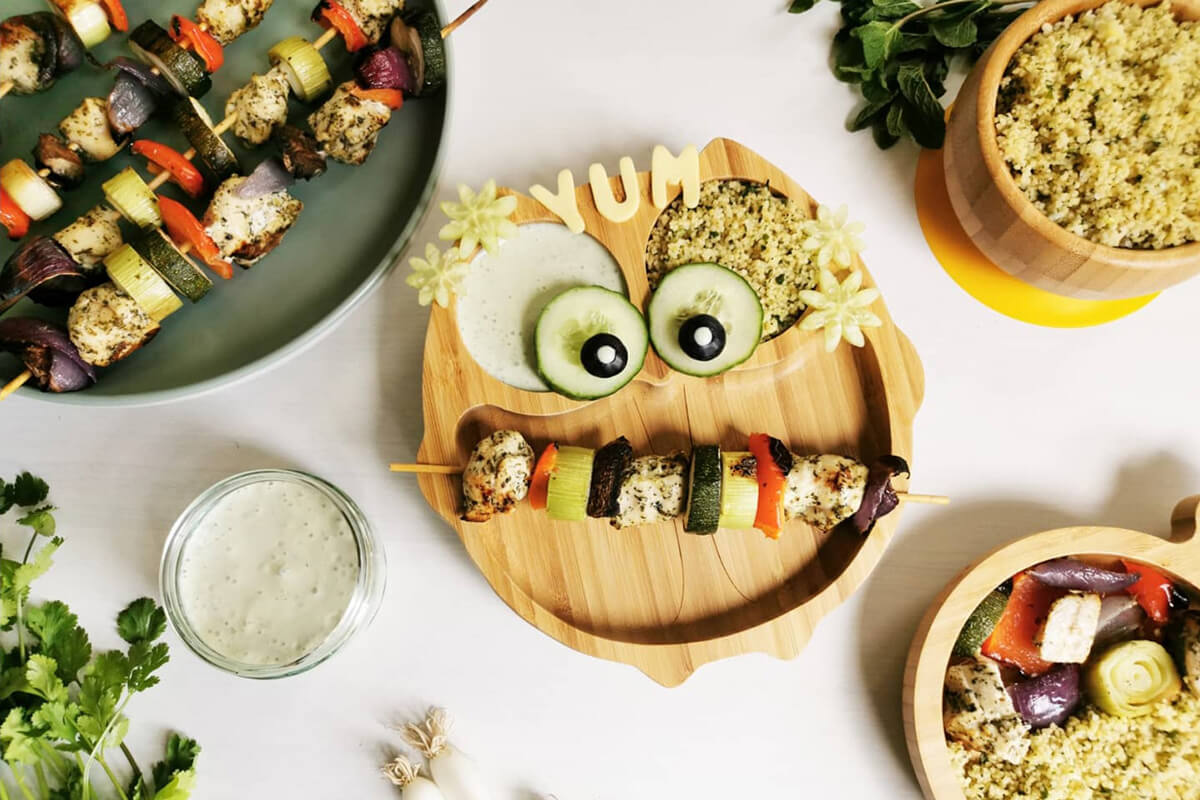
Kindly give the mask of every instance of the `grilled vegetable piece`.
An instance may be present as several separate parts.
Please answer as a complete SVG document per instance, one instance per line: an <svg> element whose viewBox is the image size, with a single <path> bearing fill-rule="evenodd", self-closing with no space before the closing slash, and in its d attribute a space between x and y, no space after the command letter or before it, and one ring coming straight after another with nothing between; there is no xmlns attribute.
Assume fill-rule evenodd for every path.
<svg viewBox="0 0 1200 800"><path fill-rule="evenodd" d="M172 108L172 119L180 129L191 146L197 153L198 163L207 180L214 186L242 171L236 155L219 135L215 133L211 117L195 97L181 98Z"/></svg>
<svg viewBox="0 0 1200 800"><path fill-rule="evenodd" d="M16 16L0 22L0 83L12 81L13 91L19 94L32 94L45 89L54 83L55 72L54 51L42 33L26 20Z"/></svg>
<svg viewBox="0 0 1200 800"><path fill-rule="evenodd" d="M352 81L341 84L330 98L308 118L308 124L327 156L343 163L357 165L364 163L372 152L380 132L390 121L391 111L386 104L361 97L355 92L356 84Z"/></svg>
<svg viewBox="0 0 1200 800"><path fill-rule="evenodd" d="M496 514L508 513L527 496L533 468L534 452L521 433L509 430L501 430L493 433L479 442L472 453L463 474L464 511L461 519L472 522L485 522Z"/></svg>
<svg viewBox="0 0 1200 800"><path fill-rule="evenodd" d="M40 169L48 170L51 175L47 178L58 188L68 189L77 187L85 178L85 168L81 157L67 146L59 137L50 133L41 133L33 152L35 163Z"/></svg>
<svg viewBox="0 0 1200 800"><path fill-rule="evenodd" d="M587 448L568 446L558 447L554 471L550 475L547 490L547 514L551 519L563 521L581 521L585 519L593 469L595 451Z"/></svg>
<svg viewBox="0 0 1200 800"><path fill-rule="evenodd" d="M983 643L991 634L1004 611L1009 599L1008 595L994 589L980 603L967 619L956 640L952 653L955 657L966 658L976 658L980 653Z"/></svg>
<svg viewBox="0 0 1200 800"><path fill-rule="evenodd" d="M113 283L106 283L82 292L68 314L68 329L71 340L84 360L90 364L102 367L109 366L124 358L154 338L160 328L159 324L149 317L133 299L119 290Z"/></svg>
<svg viewBox="0 0 1200 800"><path fill-rule="evenodd" d="M721 501L722 463L720 446L715 445L696 445L693 450L689 480L689 497L684 529L689 533L706 534L715 533L719 526Z"/></svg>
<svg viewBox="0 0 1200 800"><path fill-rule="evenodd" d="M1142 631L1146 618L1145 613L1135 599L1125 594L1115 594L1102 598L1100 616L1095 639L1092 645L1094 649L1103 648L1111 644L1133 638Z"/></svg>
<svg viewBox="0 0 1200 800"><path fill-rule="evenodd" d="M182 307L182 303L169 286L147 261L129 245L125 244L105 259L105 266L112 283L123 292L131 297L152 320L159 322Z"/></svg>
<svg viewBox="0 0 1200 800"><path fill-rule="evenodd" d="M616 515L618 510L618 492L623 477L633 457L633 448L626 438L622 436L596 451L587 506L587 516L595 518L610 518Z"/></svg>
<svg viewBox="0 0 1200 800"><path fill-rule="evenodd" d="M404 6L404 0L341 0L341 5L354 19L359 28L371 44L376 43L382 38L390 21Z"/></svg>
<svg viewBox="0 0 1200 800"><path fill-rule="evenodd" d="M237 196L242 199L248 200L286 190L295 184L295 179L286 169L279 159L271 157L263 160L237 189Z"/></svg>
<svg viewBox="0 0 1200 800"><path fill-rule="evenodd" d="M19 240L28 233L32 220L4 190L0 186L0 222L6 230L10 240Z"/></svg>
<svg viewBox="0 0 1200 800"><path fill-rule="evenodd" d="M88 387L96 382L96 373L92 366L83 359L65 331L56 326L42 320L30 318L7 318L0 321L0 350L14 354L32 375L32 383L42 390L56 393L77 391Z"/></svg>
<svg viewBox="0 0 1200 800"><path fill-rule="evenodd" d="M197 302L211 290L213 283L185 254L181 253L168 236L159 228L153 228L132 241L130 245L174 290L192 302Z"/></svg>
<svg viewBox="0 0 1200 800"><path fill-rule="evenodd" d="M1182 677L1194 692L1200 692L1200 611L1190 610L1180 614L1167 628L1165 637L1167 644Z"/></svg>
<svg viewBox="0 0 1200 800"><path fill-rule="evenodd" d="M13 159L0 168L0 186L25 213L33 220L42 220L57 212L62 206L62 201L51 185L23 160Z"/></svg>
<svg viewBox="0 0 1200 800"><path fill-rule="evenodd" d="M166 106L171 101L177 99L180 95L168 81L143 62L135 59L119 56L106 63L105 67L126 75L134 79L149 91L156 101Z"/></svg>
<svg viewBox="0 0 1200 800"><path fill-rule="evenodd" d="M103 268L102 260L123 244L119 223L120 217L119 213L102 205L98 205L55 234L54 238L71 256L80 266L86 274L102 272Z"/></svg>
<svg viewBox="0 0 1200 800"><path fill-rule="evenodd" d="M719 527L735 530L749 529L753 527L757 509L759 489L757 479L757 461L750 452L723 452L722 457L723 469L721 507Z"/></svg>
<svg viewBox="0 0 1200 800"><path fill-rule="evenodd" d="M185 49L172 40L167 31L150 19L134 30L129 39L129 45L137 57L157 69L180 94L198 98L204 96L211 88L212 82L203 59Z"/></svg>
<svg viewBox="0 0 1200 800"><path fill-rule="evenodd" d="M57 14L49 12L37 12L23 17L42 33L48 44L52 44L55 50L55 76L60 77L81 67L87 57L88 46L84 42L68 20Z"/></svg>
<svg viewBox="0 0 1200 800"><path fill-rule="evenodd" d="M236 136L247 146L258 146L269 140L276 129L286 123L288 115L289 81L282 68L274 67L264 75L254 75L247 84L232 94L225 108L225 116L238 115L233 130Z"/></svg>
<svg viewBox="0 0 1200 800"><path fill-rule="evenodd" d="M38 236L24 242L7 258L0 276L0 314L17 302L40 288L56 283L60 284L82 278L83 274L79 266L60 245L51 239Z"/></svg>
<svg viewBox="0 0 1200 800"><path fill-rule="evenodd" d="M325 172L327 166L325 156L321 153L319 144L309 133L295 126L285 125L277 131L276 139L281 151L281 159L286 169L297 179L310 180L319 176Z"/></svg>
<svg viewBox="0 0 1200 800"><path fill-rule="evenodd" d="M1040 650L1035 642L1037 632L1055 600L1062 596L1064 591L1045 586L1027 573L1023 572L1014 576L1012 592L1004 610L994 629L982 645L982 653L989 658L1016 667L1029 676L1038 676L1050 670L1053 664L1042 658Z"/></svg>
<svg viewBox="0 0 1200 800"><path fill-rule="evenodd" d="M108 204L130 222L143 229L161 226L162 219L157 199L146 183L132 167L127 167L101 185Z"/></svg>
<svg viewBox="0 0 1200 800"><path fill-rule="evenodd" d="M67 141L76 148L89 160L93 162L107 161L118 153L122 145L115 140L109 125L107 115L107 103L103 98L91 97L86 99L60 123L59 130Z"/></svg>
<svg viewBox="0 0 1200 800"><path fill-rule="evenodd" d="M893 511L899 504L899 497L891 483L892 478L900 475L908 477L910 471L907 462L901 457L894 455L887 455L874 460L868 470L867 481L861 504L849 521L849 525L860 534L868 534L879 519Z"/></svg>
<svg viewBox="0 0 1200 800"><path fill-rule="evenodd" d="M855 513L862 503L869 469L855 460L835 455L793 456L791 469L787 473L783 499L784 519L799 519L821 530L830 530Z"/></svg>
<svg viewBox="0 0 1200 800"><path fill-rule="evenodd" d="M998 665L986 659L978 659L966 663L952 665L947 671L944 688L943 720L946 733L969 748L986 752L1006 762L1016 764L1022 762L1030 747L1029 728L1018 714L1004 684Z"/></svg>
<svg viewBox="0 0 1200 800"><path fill-rule="evenodd" d="M1056 725L1062 726L1082 701L1079 665L1071 663L1058 667L1042 676L1018 683L1008 687L1008 693L1018 714L1026 724L1036 729Z"/></svg>
<svg viewBox="0 0 1200 800"><path fill-rule="evenodd" d="M151 90L135 78L121 71L117 76L112 90L107 100L107 119L111 129L121 136L127 136L148 122L159 106Z"/></svg>
<svg viewBox="0 0 1200 800"><path fill-rule="evenodd" d="M250 266L277 247L303 209L303 204L285 191L277 192L250 199L238 197L237 189L247 178L237 177L225 181L218 189L203 218L206 230L225 258L229 258L245 266Z"/></svg>
<svg viewBox="0 0 1200 800"><path fill-rule="evenodd" d="M1147 565L1127 560L1121 561L1128 572L1137 575L1141 578L1127 589L1128 593L1135 598L1154 622L1162 624L1167 622L1172 609L1186 607L1187 601L1181 595L1171 579L1156 569Z"/></svg>
<svg viewBox="0 0 1200 800"><path fill-rule="evenodd" d="M389 38L391 45L405 54L413 76L414 86L412 94L422 96L436 93L444 88L447 73L445 48L441 33L441 26L435 14L429 11L417 10L397 17L391 24Z"/></svg>
<svg viewBox="0 0 1200 800"><path fill-rule="evenodd" d="M1035 641L1042 659L1056 663L1082 663L1086 661L1092 648L1098 626L1101 606L1101 597L1094 593L1070 593L1054 601L1035 635Z"/></svg>
<svg viewBox="0 0 1200 800"><path fill-rule="evenodd" d="M1109 570L1072 558L1059 558L1037 565L1029 570L1030 574L1049 586L1071 590L1109 594L1124 590L1139 580L1139 576L1131 573Z"/></svg>
<svg viewBox="0 0 1200 800"><path fill-rule="evenodd" d="M272 65L281 69L286 76L293 92L303 101L311 102L326 92L332 83L332 78L326 63L314 45L301 37L291 37L281 41L269 50L268 55Z"/></svg>
<svg viewBox="0 0 1200 800"><path fill-rule="evenodd" d="M686 454L678 452L666 456L648 455L633 459L622 481L618 497L618 512L609 524L618 529L633 526L671 520L682 514L685 508L687 493L687 479L689 460Z"/></svg>
<svg viewBox="0 0 1200 800"><path fill-rule="evenodd" d="M171 18L168 34L175 42L185 49L198 55L204 63L206 70L210 73L214 73L220 70L224 63L224 55L222 47L218 41L204 29L189 19L180 15L175 15Z"/></svg>
<svg viewBox="0 0 1200 800"><path fill-rule="evenodd" d="M70 26L84 48L90 49L103 42L112 34L108 16L103 7L94 0L49 0L51 7L58 11Z"/></svg>
<svg viewBox="0 0 1200 800"><path fill-rule="evenodd" d="M371 43L355 18L341 3L334 0L319 0L312 14L312 20L317 22L326 29L335 29L341 35L344 45L348 52L354 53Z"/></svg>
<svg viewBox="0 0 1200 800"><path fill-rule="evenodd" d="M191 250L212 270L226 280L233 278L232 265L222 259L219 250L202 225L185 206L165 196L159 196L159 203L164 222L164 226L175 243L190 246Z"/></svg>
<svg viewBox="0 0 1200 800"><path fill-rule="evenodd" d="M199 197L204 188L204 177L196 166L182 154L167 145L145 139L134 141L130 151L147 159L150 171L155 173L168 172L171 181L177 185L192 198Z"/></svg>
<svg viewBox="0 0 1200 800"><path fill-rule="evenodd" d="M759 489L758 502L754 525L771 539L778 538L782 527L787 478L793 466L793 457L781 441L765 434L752 434L749 438L749 447L756 460L756 472Z"/></svg>
<svg viewBox="0 0 1200 800"><path fill-rule="evenodd" d="M1182 683L1171 656L1165 648L1156 642L1147 640L1133 640L1113 646L1088 665L1084 673L1084 686L1089 699L1103 711L1120 717L1137 717L1152 713L1154 705L1174 699L1181 691Z"/></svg>
<svg viewBox="0 0 1200 800"><path fill-rule="evenodd" d="M535 510L544 510L547 505L549 480L555 469L559 447L557 443L551 442L545 448L535 464L533 472L528 496L531 508Z"/></svg>
<svg viewBox="0 0 1200 800"><path fill-rule="evenodd" d="M196 20L207 28L208 32L222 45L227 45L257 26L271 7L275 0L205 0L196 11Z"/></svg>
<svg viewBox="0 0 1200 800"><path fill-rule="evenodd" d="M414 93L415 79L404 53L394 47L380 46L364 52L355 67L355 74L360 86L366 89L387 89L400 90L410 95Z"/></svg>

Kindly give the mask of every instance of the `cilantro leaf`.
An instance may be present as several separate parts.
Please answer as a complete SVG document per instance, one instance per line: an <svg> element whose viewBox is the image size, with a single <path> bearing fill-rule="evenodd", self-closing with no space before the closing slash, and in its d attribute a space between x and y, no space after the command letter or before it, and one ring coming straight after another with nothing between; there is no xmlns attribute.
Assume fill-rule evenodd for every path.
<svg viewBox="0 0 1200 800"><path fill-rule="evenodd" d="M172 733L168 739L165 752L164 759L154 764L152 771L153 775L154 785L161 787L166 785L174 773L192 769L201 749L199 745L195 740Z"/></svg>
<svg viewBox="0 0 1200 800"><path fill-rule="evenodd" d="M128 657L130 668L127 684L131 692L139 692L151 688L159 682L159 678L152 674L166 664L169 658L169 649L165 643L151 644L146 640L130 646Z"/></svg>
<svg viewBox="0 0 1200 800"><path fill-rule="evenodd" d="M152 598L144 597L131 602L117 617L118 634L131 645L154 641L164 633L166 626L166 616L164 611Z"/></svg>
<svg viewBox="0 0 1200 800"><path fill-rule="evenodd" d="M64 699L44 703L35 710L32 715L32 722L40 728L45 729L48 734L61 742L55 746L64 749L64 742L69 750L75 748L76 733L75 720L78 715L78 707Z"/></svg>
<svg viewBox="0 0 1200 800"><path fill-rule="evenodd" d="M176 772L173 776L154 796L154 800L189 800L196 783L196 775L193 769Z"/></svg>
<svg viewBox="0 0 1200 800"><path fill-rule="evenodd" d="M3 746L3 760L8 763L29 764L36 763L41 759L35 748L36 734L33 728L25 717L24 709L18 708L12 708L0 726L0 742Z"/></svg>
<svg viewBox="0 0 1200 800"><path fill-rule="evenodd" d="M62 602L52 601L41 605L28 607L25 612L25 622L27 629L41 642L41 650L58 663L58 676L67 684L74 682L79 672L91 659L92 649L87 632L78 625L77 617Z"/></svg>
<svg viewBox="0 0 1200 800"><path fill-rule="evenodd" d="M30 690L36 695L49 702L65 701L69 699L67 688L59 678L57 674L58 664L50 657L40 654L33 654L28 657L25 675Z"/></svg>
<svg viewBox="0 0 1200 800"><path fill-rule="evenodd" d="M16 520L18 524L32 528L37 535L48 537L54 536L56 529L56 522L52 513L54 506L45 505L30 511Z"/></svg>
<svg viewBox="0 0 1200 800"><path fill-rule="evenodd" d="M49 493L49 487L45 481L26 471L18 475L9 488L12 504L21 507L30 507L39 505L45 501Z"/></svg>

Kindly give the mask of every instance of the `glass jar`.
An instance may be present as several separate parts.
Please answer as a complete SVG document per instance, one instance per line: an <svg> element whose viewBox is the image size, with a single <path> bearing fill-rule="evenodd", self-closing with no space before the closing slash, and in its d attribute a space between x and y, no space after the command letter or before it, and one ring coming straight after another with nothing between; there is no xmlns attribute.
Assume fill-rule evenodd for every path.
<svg viewBox="0 0 1200 800"><path fill-rule="evenodd" d="M357 633L368 626L378 611L386 583L385 554L361 510L344 492L320 478L298 471L275 469L264 469L234 475L219 482L201 494L177 519L166 540L160 570L160 587L169 619L187 646L204 660L221 669L243 677L261 679L283 678L305 672L333 656ZM340 516L350 531L357 557L357 573L347 604L338 621L319 643L297 657L289 658L283 663L265 663L241 661L222 652L204 637L188 616L188 600L181 589L182 575L190 552L214 545L208 532L197 542L196 535L212 512L234 493L251 486L265 483L290 484L319 493ZM285 563L278 568L280 576L289 565ZM312 564L305 562L302 567L311 568ZM319 594L315 586L311 593Z"/></svg>

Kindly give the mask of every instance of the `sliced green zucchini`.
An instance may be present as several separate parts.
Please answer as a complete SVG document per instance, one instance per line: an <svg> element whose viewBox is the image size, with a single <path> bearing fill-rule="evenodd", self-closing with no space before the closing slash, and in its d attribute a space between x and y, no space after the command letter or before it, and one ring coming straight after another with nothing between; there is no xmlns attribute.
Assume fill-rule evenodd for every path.
<svg viewBox="0 0 1200 800"><path fill-rule="evenodd" d="M234 152L214 130L211 118L200 102L191 96L177 101L172 110L172 118L190 144L196 151L201 169L209 185L216 186L233 176L242 172L238 159Z"/></svg>
<svg viewBox="0 0 1200 800"><path fill-rule="evenodd" d="M985 640L990 636L1006 607L1009 599L1007 595L998 590L992 590L966 620L958 636L952 651L955 657L972 658L978 655Z"/></svg>
<svg viewBox="0 0 1200 800"><path fill-rule="evenodd" d="M547 514L552 519L566 521L581 521L586 520L595 452L590 449L572 446L560 446L557 453L554 470L549 479L547 498Z"/></svg>
<svg viewBox="0 0 1200 800"><path fill-rule="evenodd" d="M605 518L613 517L617 515L620 483L633 457L633 449L626 437L622 436L596 451L587 508L588 517Z"/></svg>
<svg viewBox="0 0 1200 800"><path fill-rule="evenodd" d="M444 42L441 33L441 26L435 14L430 11L419 10L404 14L393 21L391 31L391 43L405 54L413 74L415 87L413 96L423 96L435 93L443 89L446 82L447 64Z"/></svg>
<svg viewBox="0 0 1200 800"><path fill-rule="evenodd" d="M130 296L152 320L159 322L180 308L182 303L169 286L158 274L129 244L122 246L105 258L104 263L110 279L121 291Z"/></svg>
<svg viewBox="0 0 1200 800"><path fill-rule="evenodd" d="M574 399L594 399L610 395L626 385L641 369L649 343L645 322L637 308L622 294L598 286L585 286L567 290L550 301L541 312L535 329L535 347L538 369L543 378L554 391Z"/></svg>
<svg viewBox="0 0 1200 800"><path fill-rule="evenodd" d="M206 295L214 284L186 255L182 254L168 236L158 227L131 241L131 246L163 278L179 293L192 302L197 302Z"/></svg>
<svg viewBox="0 0 1200 800"><path fill-rule="evenodd" d="M127 167L102 184L102 189L109 205L129 221L141 228L145 229L157 227L163 224L161 213L157 198L137 172L131 167Z"/></svg>
<svg viewBox="0 0 1200 800"><path fill-rule="evenodd" d="M719 527L721 512L723 466L720 447L716 445L696 445L693 452L691 463L689 498L685 521L685 532L701 534L711 534L716 532Z"/></svg>
<svg viewBox="0 0 1200 800"><path fill-rule="evenodd" d="M130 34L129 46L139 59L158 69L161 74L180 94L197 98L205 95L212 88L212 82L204 62L200 57L181 47L172 40L166 30L151 20L147 20Z"/></svg>

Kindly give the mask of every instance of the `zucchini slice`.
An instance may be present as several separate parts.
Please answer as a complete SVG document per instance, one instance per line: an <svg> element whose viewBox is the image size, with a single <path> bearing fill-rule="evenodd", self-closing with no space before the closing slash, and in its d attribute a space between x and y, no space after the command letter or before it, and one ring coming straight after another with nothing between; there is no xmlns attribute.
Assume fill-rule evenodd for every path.
<svg viewBox="0 0 1200 800"><path fill-rule="evenodd" d="M594 461L595 451L590 449L572 446L560 446L558 450L554 470L549 480L547 498L547 514L552 519L566 521L582 521L586 519Z"/></svg>
<svg viewBox="0 0 1200 800"><path fill-rule="evenodd" d="M441 26L434 12L420 10L405 14L393 21L390 34L392 45L405 53L414 77L414 96L423 96L432 94L443 89L446 82L447 64L444 42L441 35Z"/></svg>
<svg viewBox="0 0 1200 800"><path fill-rule="evenodd" d="M268 56L272 65L282 65L293 92L303 101L310 102L324 94L332 84L332 78L326 62L312 44L301 37L293 36L279 42L269 50Z"/></svg>
<svg viewBox="0 0 1200 800"><path fill-rule="evenodd" d="M187 256L182 254L161 228L154 228L130 243L133 249L177 292L192 302L197 302L212 289L213 283Z"/></svg>
<svg viewBox="0 0 1200 800"><path fill-rule="evenodd" d="M211 117L195 97L187 97L177 101L172 109L172 118L190 144L196 151L199 164L208 184L215 186L242 172L240 163L234 152L214 130Z"/></svg>
<svg viewBox="0 0 1200 800"><path fill-rule="evenodd" d="M13 159L0 168L0 185L22 211L34 220L42 220L56 213L63 205L61 198L50 184L33 170L31 166L21 159Z"/></svg>
<svg viewBox="0 0 1200 800"><path fill-rule="evenodd" d="M182 307L182 303L169 286L158 274L129 244L122 246L105 258L104 263L110 279L121 291L130 296L147 315L157 323Z"/></svg>
<svg viewBox="0 0 1200 800"><path fill-rule="evenodd" d="M696 445L692 454L688 506L685 518L685 531L698 534L711 534L716 532L719 526L721 509L723 468L720 447L716 445Z"/></svg>
<svg viewBox="0 0 1200 800"><path fill-rule="evenodd" d="M139 59L156 68L179 94L198 98L205 95L212 88L212 82L203 60L198 56L181 47L171 39L166 30L151 20L147 20L130 34L129 46Z"/></svg>
<svg viewBox="0 0 1200 800"><path fill-rule="evenodd" d="M617 515L620 483L633 457L633 449L626 437L622 436L596 451L587 508L587 516L597 518L609 518Z"/></svg>
<svg viewBox="0 0 1200 800"><path fill-rule="evenodd" d="M131 167L127 167L101 185L108 204L129 221L141 228L146 229L161 226L163 222L157 198L137 172Z"/></svg>
<svg viewBox="0 0 1200 800"><path fill-rule="evenodd" d="M955 642L952 652L954 657L973 658L979 655L983 643L991 634L1004 611L1009 600L1008 596L998 590L993 590L968 617Z"/></svg>
<svg viewBox="0 0 1200 800"><path fill-rule="evenodd" d="M740 530L753 528L756 516L759 493L757 478L757 466L755 457L750 452L723 452L722 457L722 472L721 505L719 527L727 529Z"/></svg>

